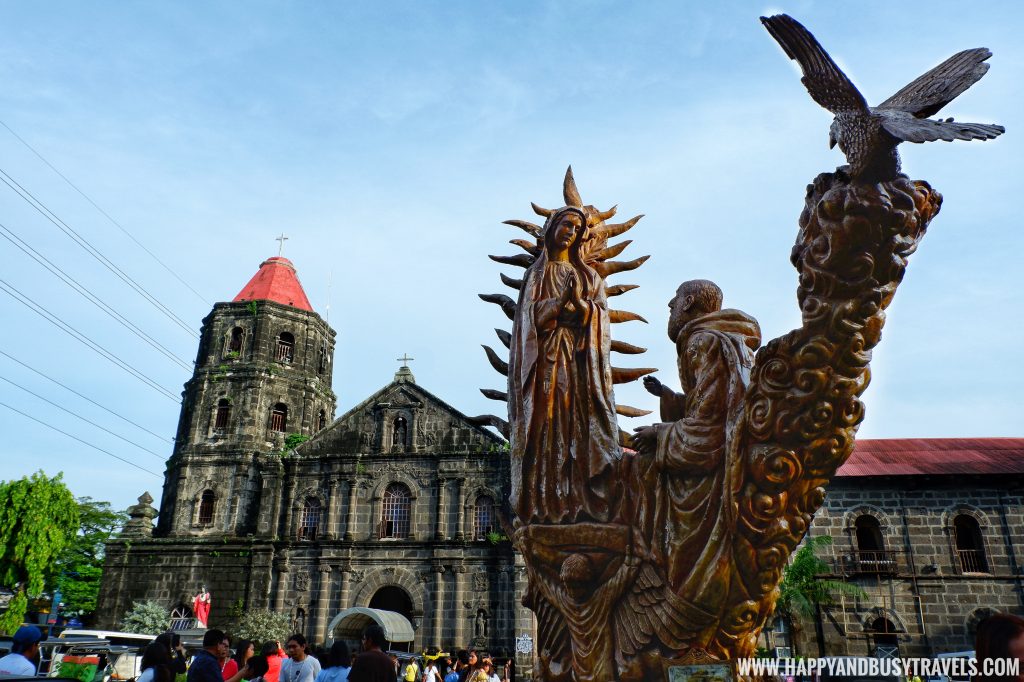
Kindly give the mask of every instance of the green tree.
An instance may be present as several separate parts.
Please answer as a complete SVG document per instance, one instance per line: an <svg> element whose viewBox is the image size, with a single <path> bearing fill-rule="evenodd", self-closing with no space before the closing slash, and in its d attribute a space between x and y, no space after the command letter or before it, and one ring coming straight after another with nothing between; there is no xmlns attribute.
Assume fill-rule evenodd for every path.
<svg viewBox="0 0 1024 682"><path fill-rule="evenodd" d="M121 627L125 632L158 635L167 630L170 624L171 615L168 609L156 602L148 600L134 603L122 620Z"/></svg>
<svg viewBox="0 0 1024 682"><path fill-rule="evenodd" d="M11 589L14 593L7 611L0 616L0 631L11 633L20 625L27 609L29 596L37 596L44 591L47 578L55 571L57 558L72 539L79 524L78 507L71 493L64 484L60 474L50 479L41 471L20 480L0 483L0 585Z"/></svg>
<svg viewBox="0 0 1024 682"><path fill-rule="evenodd" d="M820 630L821 626L821 607L834 604L838 595L844 595L856 598L867 597L866 593L856 584L821 577L831 570L830 564L817 555L820 549L831 545L833 541L830 536L824 535L815 537L808 537L803 545L792 557L788 565L784 567L782 580L780 584L780 595L776 603L776 613L787 617L794 626L802 619L813 619L818 630L819 648L823 647L823 634Z"/></svg>
<svg viewBox="0 0 1024 682"><path fill-rule="evenodd" d="M286 615L266 610L249 610L242 615L233 634L238 638L246 639L256 642L263 642L279 640L283 643L289 637L291 625L289 619Z"/></svg>
<svg viewBox="0 0 1024 682"><path fill-rule="evenodd" d="M65 613L91 613L95 610L101 582L104 554L104 543L118 531L127 519L127 513L112 510L109 502L97 501L89 497L77 498L80 522L78 532L57 560L57 570L47 586L50 591L60 590Z"/></svg>

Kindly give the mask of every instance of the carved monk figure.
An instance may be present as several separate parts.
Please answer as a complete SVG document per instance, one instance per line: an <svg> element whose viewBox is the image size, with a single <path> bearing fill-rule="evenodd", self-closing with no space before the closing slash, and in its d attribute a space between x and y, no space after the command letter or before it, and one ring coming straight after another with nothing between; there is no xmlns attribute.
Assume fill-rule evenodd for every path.
<svg viewBox="0 0 1024 682"><path fill-rule="evenodd" d="M609 520L609 502L615 499L612 463L620 457L609 357L610 341L605 283L580 254L587 237L587 218L581 208L569 206L553 212L545 223L541 237L543 247L526 274L516 310L510 347L509 392L522 398L510 403L510 420L515 430L512 436L512 506L519 524Z"/></svg>
<svg viewBox="0 0 1024 682"><path fill-rule="evenodd" d="M661 398L661 417L664 423L638 428L633 442L644 460L650 458L644 474L648 501L638 510L640 531L651 539L651 550L665 567L667 581L681 597L714 613L726 595L741 464L739 454L743 415L743 399L755 350L760 344L760 329L755 319L737 310L722 310L722 291L707 279L683 282L670 302L669 337L677 344L679 376L684 393L677 394L652 377L645 378L645 388Z"/></svg>

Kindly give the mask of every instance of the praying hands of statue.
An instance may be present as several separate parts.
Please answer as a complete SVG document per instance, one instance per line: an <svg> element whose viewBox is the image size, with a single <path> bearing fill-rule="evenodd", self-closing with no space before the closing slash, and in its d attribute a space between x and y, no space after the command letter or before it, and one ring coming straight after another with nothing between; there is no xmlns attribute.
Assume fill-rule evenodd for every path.
<svg viewBox="0 0 1024 682"><path fill-rule="evenodd" d="M575 325L579 324L581 315L588 309L582 298L582 288L575 273L572 273L567 276L560 301L560 312L558 316L559 323Z"/></svg>

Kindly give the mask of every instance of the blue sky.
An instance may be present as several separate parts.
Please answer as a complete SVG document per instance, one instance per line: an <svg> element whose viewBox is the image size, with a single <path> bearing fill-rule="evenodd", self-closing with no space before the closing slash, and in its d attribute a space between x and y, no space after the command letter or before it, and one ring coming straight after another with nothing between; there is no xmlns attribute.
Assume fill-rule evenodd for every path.
<svg viewBox="0 0 1024 682"><path fill-rule="evenodd" d="M756 20L762 14L786 10L809 27L874 104L957 50L980 46L993 49L992 71L942 115L1006 125L1008 134L994 142L901 146L905 172L932 183L946 198L895 299L874 364L862 437L1022 436L1021 371L1015 346L1024 331L1019 255L1024 249L1019 213L1024 10L1016 3L990 3L977 12L953 2L907 3L459 2L353 3L303 2L43 2L0 4L0 119L200 293L184 287L1 126L0 167L197 331L214 301L231 299L276 246L281 231L310 299L338 332L334 382L340 414L389 381L406 351L419 383L470 415L500 409L476 390L502 384L479 350L507 320L475 294L504 290L488 253L514 253L507 240L521 236L501 220L531 217L529 202L558 206L564 167L572 163L584 200L627 216L644 213L625 256L653 255L645 267L618 280L642 285L619 301L651 322L618 325L616 337L651 349L637 364L662 368L661 379L674 381L674 349L665 336L666 303L681 280L706 276L724 287L727 304L758 317L767 340L798 324L795 270L787 263L807 182L843 161L827 144L830 116L807 97L795 68ZM0 349L168 439L174 434L179 406L103 360L0 291L5 333ZM73 491L126 506L145 489L158 498L161 481L1 407L3 478L62 470ZM0 185L0 222L189 363L197 340L132 292L5 185ZM6 281L177 395L189 374L114 323L2 239ZM124 423L0 355L0 374L158 453L154 456L90 426L1 381L0 401L158 473L171 444ZM638 383L619 388L619 402L654 407Z"/></svg>

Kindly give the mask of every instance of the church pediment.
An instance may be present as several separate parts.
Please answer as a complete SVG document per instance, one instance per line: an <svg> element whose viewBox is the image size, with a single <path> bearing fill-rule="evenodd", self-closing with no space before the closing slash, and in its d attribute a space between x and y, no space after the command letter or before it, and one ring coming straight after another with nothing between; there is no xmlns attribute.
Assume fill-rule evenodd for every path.
<svg viewBox="0 0 1024 682"><path fill-rule="evenodd" d="M374 454L385 453L431 454L497 451L504 447L504 440L485 428L472 423L468 417L422 387L407 381L394 381L386 386L340 417L299 449L299 454L305 456L319 456L333 454Z"/></svg>

